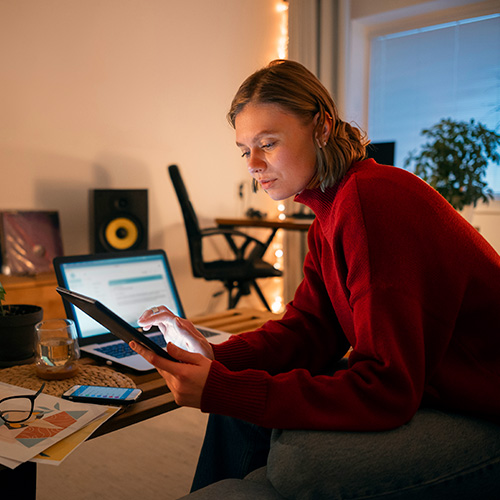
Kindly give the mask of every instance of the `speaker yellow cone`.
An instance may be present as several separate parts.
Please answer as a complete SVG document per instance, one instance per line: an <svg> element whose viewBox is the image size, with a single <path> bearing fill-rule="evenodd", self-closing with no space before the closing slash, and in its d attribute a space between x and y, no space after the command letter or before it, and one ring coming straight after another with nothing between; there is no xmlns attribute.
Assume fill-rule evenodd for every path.
<svg viewBox="0 0 500 500"><path fill-rule="evenodd" d="M137 242L139 234L138 228L134 222L128 218L120 217L109 222L105 230L105 238L109 245L118 250L125 250L130 248Z"/></svg>

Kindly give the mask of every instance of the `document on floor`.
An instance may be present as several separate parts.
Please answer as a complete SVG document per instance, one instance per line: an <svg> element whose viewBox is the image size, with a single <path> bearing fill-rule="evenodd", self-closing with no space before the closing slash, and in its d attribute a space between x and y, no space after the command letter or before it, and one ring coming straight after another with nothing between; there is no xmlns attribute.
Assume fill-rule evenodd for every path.
<svg viewBox="0 0 500 500"><path fill-rule="evenodd" d="M79 403L75 403L42 393L36 398L32 415L26 422L12 423L7 423L0 419L0 464L13 469L19 465L36 457L52 446L86 426L100 417L105 416L109 407L105 406ZM30 395L35 392L13 385L0 383L0 400L12 396L19 396Z"/></svg>

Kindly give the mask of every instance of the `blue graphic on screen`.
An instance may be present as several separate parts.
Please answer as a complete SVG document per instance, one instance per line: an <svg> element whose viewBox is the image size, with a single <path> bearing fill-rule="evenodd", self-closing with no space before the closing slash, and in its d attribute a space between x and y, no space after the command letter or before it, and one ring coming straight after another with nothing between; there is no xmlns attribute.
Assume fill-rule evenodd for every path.
<svg viewBox="0 0 500 500"><path fill-rule="evenodd" d="M165 305L177 315L181 315L180 307L173 292L173 286L163 258L159 254L149 256L135 256L127 258L108 259L62 264L62 271L66 287L71 290L88 296L98 300L134 327L138 327L137 320L145 310L153 306ZM72 306L80 336L84 338L107 333L105 328L82 311Z"/></svg>

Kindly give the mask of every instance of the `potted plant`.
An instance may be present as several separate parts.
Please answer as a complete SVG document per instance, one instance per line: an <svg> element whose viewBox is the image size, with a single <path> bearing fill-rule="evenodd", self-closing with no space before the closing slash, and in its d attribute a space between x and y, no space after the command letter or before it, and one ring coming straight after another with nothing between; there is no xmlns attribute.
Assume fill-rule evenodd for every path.
<svg viewBox="0 0 500 500"><path fill-rule="evenodd" d="M35 338L35 325L42 320L43 314L43 310L40 306L19 304L11 305L6 305L2 303L5 299L6 292L0 282L0 367L12 366L12 365L29 363L34 360Z"/></svg>
<svg viewBox="0 0 500 500"><path fill-rule="evenodd" d="M489 162L500 164L500 155L497 150L500 143L500 135L472 119L468 122L462 121L455 121L449 118L442 120L430 128L421 130L421 134L430 140L420 147L420 152L412 151L405 161L405 168L414 163L414 173L434 187L456 210L463 210L466 206L475 207L479 200L488 203L493 197L493 191L489 188L484 178Z"/></svg>

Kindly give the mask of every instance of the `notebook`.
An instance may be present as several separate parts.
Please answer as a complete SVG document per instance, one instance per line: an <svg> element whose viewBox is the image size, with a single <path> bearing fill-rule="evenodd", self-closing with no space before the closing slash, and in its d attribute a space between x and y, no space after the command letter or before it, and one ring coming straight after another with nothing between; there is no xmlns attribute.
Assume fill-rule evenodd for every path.
<svg viewBox="0 0 500 500"><path fill-rule="evenodd" d="M185 318L185 314L165 252L161 250L145 250L140 251L57 257L54 260L54 268L59 286L94 298L102 303L134 327L139 328L137 320L144 311L154 306L165 305L176 315ZM123 341L118 339L92 318L69 302L63 301L68 318L74 320L81 351L102 359L109 364L116 364L140 371L152 370L153 366L135 352ZM204 327L197 327L212 343L219 343L228 339L230 334ZM157 330L145 333L148 337L162 347L166 346L164 336Z"/></svg>

